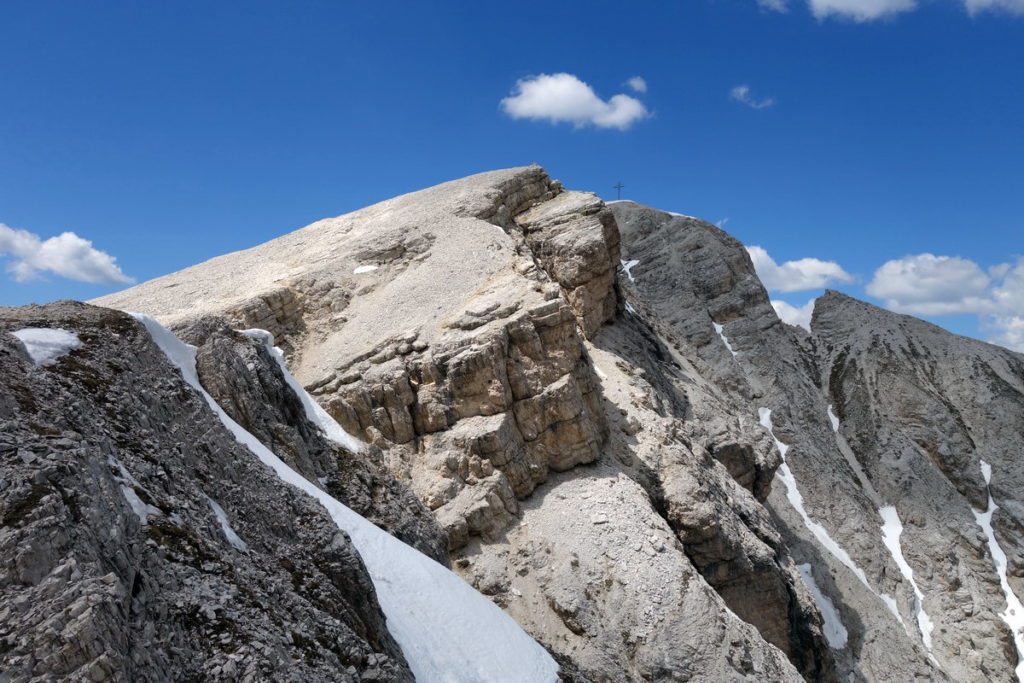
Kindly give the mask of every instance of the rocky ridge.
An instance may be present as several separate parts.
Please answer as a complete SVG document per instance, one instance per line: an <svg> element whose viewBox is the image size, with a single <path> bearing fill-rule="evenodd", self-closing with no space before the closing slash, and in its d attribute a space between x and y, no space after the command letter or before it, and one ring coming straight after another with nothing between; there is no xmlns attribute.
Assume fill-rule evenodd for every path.
<svg viewBox="0 0 1024 683"><path fill-rule="evenodd" d="M536 166L481 174L396 198L106 297L99 304L153 314L195 345L202 383L232 417L304 475L381 527L457 572L507 612L562 663L564 680L1012 680L1018 659L1012 632L1000 617L1007 604L978 515L994 500L994 543L1006 551L1008 591L1022 583L1018 466L1024 373L1021 356L831 293L818 301L810 334L779 322L740 242L701 220L565 189ZM358 453L340 451L308 424L261 343L234 330L253 327L273 331L295 375L338 422L369 445ZM351 675L397 681L408 675L399 651L374 629L355 668ZM71 326L65 309L37 309L36 324ZM259 680L274 664L257 658L248 671ZM257 495L253 518L277 519ZM22 324L23 310L11 309L5 325ZM319 681L326 670L310 665L302 674ZM991 487L983 478L982 462L991 467Z"/></svg>

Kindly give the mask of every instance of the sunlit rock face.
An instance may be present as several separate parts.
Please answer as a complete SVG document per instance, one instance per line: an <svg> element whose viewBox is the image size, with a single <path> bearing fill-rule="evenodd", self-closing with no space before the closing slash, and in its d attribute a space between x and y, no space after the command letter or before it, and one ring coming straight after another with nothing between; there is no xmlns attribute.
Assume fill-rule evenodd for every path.
<svg viewBox="0 0 1024 683"><path fill-rule="evenodd" d="M799 681L1014 680L1019 663L1023 471L1024 357L831 292L816 303L810 332L780 322L741 242L699 219L571 191L533 166L480 174L389 200L103 298L101 306L152 314L195 347L197 379L223 412L324 494L458 574L547 650L522 658L572 681L735 680ZM10 548L10 586L32 585L37 607L7 594L19 635L3 657L21 669L88 672L99 680L125 662L154 675L269 676L289 680L408 680L422 664L395 641L400 626L382 612L360 554L310 496L296 491L283 503L263 468L222 433L124 315L62 303L48 308L3 309L2 329L59 328L78 335L49 365L38 365L16 337L0 333L10 377L0 395L0 447L13 483L3 489ZM111 646L114 663L64 647L42 626L80 591L99 597L107 577L83 558L106 558L120 582L104 600L112 605L142 586L131 630L98 608L74 622ZM51 445L67 441L88 454L89 466L36 490ZM359 446L343 448L324 433L299 395L307 393ZM201 616L154 634L150 614L178 614L195 606ZM244 581L262 605L275 595L275 608L256 613L235 585ZM178 566L183 537L196 558L188 570ZM368 590L362 602L347 592L343 579ZM116 544L99 531L113 524L122 530ZM452 671L453 680L476 681L469 669ZM213 630L230 617L230 639ZM153 525L174 526L155 539ZM285 676L285 657L300 663Z"/></svg>

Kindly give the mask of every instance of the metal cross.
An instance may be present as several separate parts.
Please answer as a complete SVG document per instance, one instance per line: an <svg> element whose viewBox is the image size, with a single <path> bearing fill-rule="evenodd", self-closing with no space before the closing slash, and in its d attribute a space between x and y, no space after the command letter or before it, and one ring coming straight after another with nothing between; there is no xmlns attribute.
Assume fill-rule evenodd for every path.
<svg viewBox="0 0 1024 683"><path fill-rule="evenodd" d="M617 191L617 199L621 199L621 189L625 187L621 182L620 180L617 184L617 185L613 186Z"/></svg>

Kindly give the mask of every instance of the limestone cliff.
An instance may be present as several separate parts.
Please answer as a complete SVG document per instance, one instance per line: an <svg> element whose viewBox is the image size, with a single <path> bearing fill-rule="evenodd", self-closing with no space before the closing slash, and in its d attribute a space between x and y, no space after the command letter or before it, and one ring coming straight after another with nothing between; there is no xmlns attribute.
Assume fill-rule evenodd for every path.
<svg viewBox="0 0 1024 683"><path fill-rule="evenodd" d="M817 302L811 333L779 321L741 243L704 221L565 189L536 165L471 176L314 224L249 250L223 256L96 301L104 307L153 314L195 346L198 380L228 415L307 479L386 531L452 569L511 616L560 663L563 681L799 681L1012 680L1019 658L1007 606L1024 588L1020 449L1024 431L1024 357L830 292ZM316 540L330 528L314 501L281 493L166 370L131 320L110 310L64 304L0 311L0 329L73 326L102 340L35 371L16 340L0 332L10 373L0 393L4 479L4 538L13 558L5 570L3 664L26 680L52 670L117 679L120 670L158 681L188 676L246 680L320 679L407 680L410 661L391 637L358 555L344 539ZM337 447L310 422L275 362L244 328L272 331L293 373L334 420L366 445L357 452ZM98 607L74 621L106 650L72 651L50 626L75 600ZM249 551L213 553L218 534L205 497L219 502ZM127 480L153 517L140 518L114 495ZM80 451L75 472L63 473L57 442ZM68 556L89 570L56 572ZM124 530L108 540L100 531L112 523ZM109 594L90 577L111 576ZM172 619L173 628L155 632L157 619ZM475 680L457 669L450 680Z"/></svg>

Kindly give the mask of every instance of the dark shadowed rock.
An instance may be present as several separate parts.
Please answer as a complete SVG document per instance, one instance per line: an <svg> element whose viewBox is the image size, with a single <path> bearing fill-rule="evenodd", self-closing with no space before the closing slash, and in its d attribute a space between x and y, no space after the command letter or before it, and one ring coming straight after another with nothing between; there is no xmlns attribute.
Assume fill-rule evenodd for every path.
<svg viewBox="0 0 1024 683"><path fill-rule="evenodd" d="M2 577L0 581L2 667L8 680L413 680L403 657L387 629L370 580L356 551L319 505L283 483L231 435L158 349L140 324L125 314L68 301L44 306L0 310L0 432ZM48 366L34 366L11 331L28 327L63 328L77 335L82 345ZM245 546L231 542L215 512L214 503L224 511L228 525Z"/></svg>

